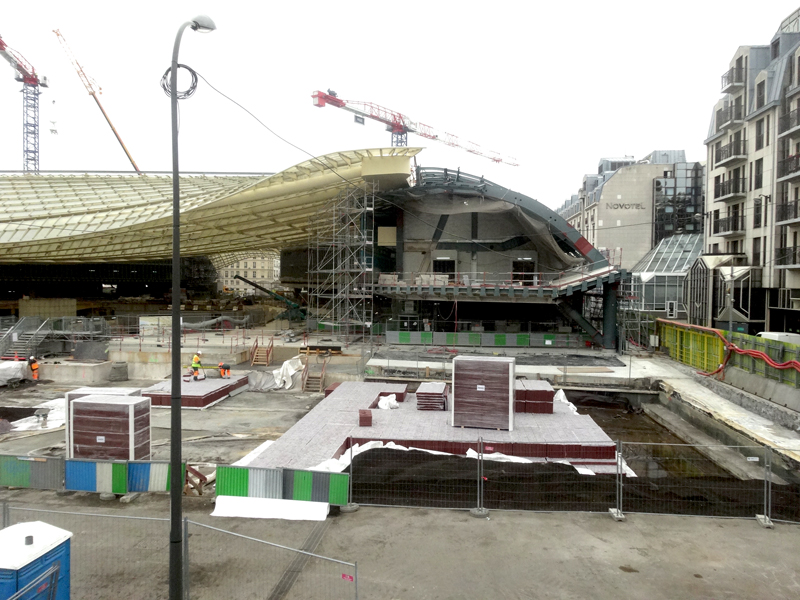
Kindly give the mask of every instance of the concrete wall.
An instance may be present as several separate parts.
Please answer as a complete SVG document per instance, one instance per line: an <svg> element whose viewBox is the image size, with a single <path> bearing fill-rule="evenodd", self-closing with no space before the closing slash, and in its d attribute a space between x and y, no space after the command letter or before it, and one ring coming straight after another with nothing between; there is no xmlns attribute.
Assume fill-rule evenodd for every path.
<svg viewBox="0 0 800 600"><path fill-rule="evenodd" d="M36 316L46 319L46 318L72 316L77 316L77 300L68 298L35 298L31 299L19 299L19 317Z"/></svg>
<svg viewBox="0 0 800 600"><path fill-rule="evenodd" d="M445 258L456 261L456 271L477 277L485 272L495 280L500 273L510 274L512 270L512 262L517 258L531 258L533 263L537 261L538 255L530 243L510 250L494 252L478 248L477 257L473 262L471 249L464 247L457 249L431 249L431 241L439 220L439 215L422 214L419 219L409 217L405 219L404 234L404 272L408 274L420 272L426 256L433 260ZM510 211L501 213L478 213L478 235L476 240L487 246L500 243L516 236L527 235L526 229ZM472 214L462 214L450 215L440 239L441 245L449 242L466 243L472 240ZM429 263L426 273L433 271L432 264Z"/></svg>

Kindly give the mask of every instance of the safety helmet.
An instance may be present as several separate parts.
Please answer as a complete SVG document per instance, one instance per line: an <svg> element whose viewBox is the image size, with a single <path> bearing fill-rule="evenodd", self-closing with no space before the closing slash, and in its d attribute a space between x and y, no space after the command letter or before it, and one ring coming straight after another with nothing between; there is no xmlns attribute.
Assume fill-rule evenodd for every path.
<svg viewBox="0 0 800 600"><path fill-rule="evenodd" d="M30 360L35 360L35 358L36 357L32 356L31 355Z"/></svg>
<svg viewBox="0 0 800 600"><path fill-rule="evenodd" d="M197 353L198 355L202 355L203 354L202 351L198 351Z"/></svg>

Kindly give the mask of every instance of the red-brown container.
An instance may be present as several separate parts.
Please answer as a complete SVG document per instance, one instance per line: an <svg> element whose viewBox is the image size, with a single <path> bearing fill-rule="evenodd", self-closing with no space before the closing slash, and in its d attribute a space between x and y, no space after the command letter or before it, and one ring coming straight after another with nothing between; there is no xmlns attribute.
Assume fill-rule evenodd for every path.
<svg viewBox="0 0 800 600"><path fill-rule="evenodd" d="M341 382L335 382L326 388L324 392L324 396L327 397L338 387L341 385Z"/></svg>
<svg viewBox="0 0 800 600"><path fill-rule="evenodd" d="M368 409L359 409L359 427L367 427L372 426L372 411Z"/></svg>
<svg viewBox="0 0 800 600"><path fill-rule="evenodd" d="M146 397L124 396L103 396L95 395L72 400L70 404L70 419L72 435L71 455L76 458L107 460L146 460L150 458L150 399Z"/></svg>

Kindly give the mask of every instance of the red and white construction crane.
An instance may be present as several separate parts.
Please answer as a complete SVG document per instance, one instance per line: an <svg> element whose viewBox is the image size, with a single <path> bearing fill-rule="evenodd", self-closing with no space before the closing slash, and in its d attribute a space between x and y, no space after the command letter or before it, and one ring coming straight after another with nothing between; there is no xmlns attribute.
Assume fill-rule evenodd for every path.
<svg viewBox="0 0 800 600"><path fill-rule="evenodd" d="M102 89L93 78L89 77L75 57L65 39L59 30L53 30L66 54L88 92L94 99L131 164L137 173L141 173L118 133L100 102L97 94L102 94Z"/></svg>
<svg viewBox="0 0 800 600"><path fill-rule="evenodd" d="M38 172L39 168L39 101L40 87L48 87L47 77L39 77L34 68L22 55L8 47L0 35L0 56L7 60L15 71L15 79L23 83L23 171Z"/></svg>
<svg viewBox="0 0 800 600"><path fill-rule="evenodd" d="M392 146L407 146L407 136L409 132L425 138L438 141L452 147L464 149L468 152L487 158L497 163L502 163L514 166L519 166L515 158L501 155L497 152L485 149L473 142L461 140L457 136L444 132L439 132L432 127L412 120L401 113L370 102L341 100L334 91L328 89L328 93L317 91L312 94L314 106L323 107L329 104L348 111L354 113L356 122L363 125L365 117L386 124L386 129L392 133Z"/></svg>

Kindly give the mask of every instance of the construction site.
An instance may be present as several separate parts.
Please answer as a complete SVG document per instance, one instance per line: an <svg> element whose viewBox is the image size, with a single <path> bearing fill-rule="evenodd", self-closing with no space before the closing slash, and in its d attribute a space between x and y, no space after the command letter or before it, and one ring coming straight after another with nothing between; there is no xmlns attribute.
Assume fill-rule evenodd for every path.
<svg viewBox="0 0 800 600"><path fill-rule="evenodd" d="M798 592L791 563L800 523L800 344L683 323L641 308L646 282L621 267L620 248L596 248L558 213L525 193L450 166L424 166L424 148L409 144L409 136L455 147L513 167L516 159L478 147L372 103L341 100L333 91L313 93L313 106L339 108L387 127L392 145L318 155L276 174L171 174L141 172L114 128L110 127L134 169L129 173L44 173L38 164L38 96L47 81L0 37L0 51L20 75L26 119L23 172L0 172L0 198L12 218L0 218L0 537L24 545L25 536L56 536L33 560L64 547L67 569L44 564L23 583L24 566L5 556L0 564L0 598L10 597L31 583L83 598L168 597L168 501L180 494L183 597L398 598L513 597L616 597L625 588L642 597L790 597ZM254 267L265 255L281 261L278 281L256 280ZM56 31L85 87L111 125L82 67ZM20 584L6 595L3 576L19 571ZM241 282L246 294L219 285L222 280Z"/></svg>

